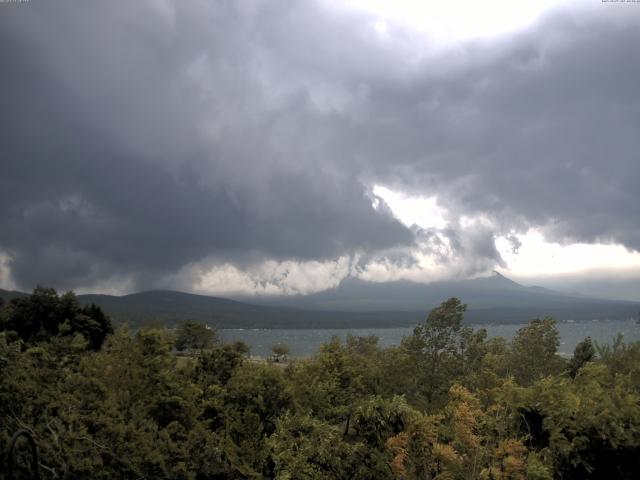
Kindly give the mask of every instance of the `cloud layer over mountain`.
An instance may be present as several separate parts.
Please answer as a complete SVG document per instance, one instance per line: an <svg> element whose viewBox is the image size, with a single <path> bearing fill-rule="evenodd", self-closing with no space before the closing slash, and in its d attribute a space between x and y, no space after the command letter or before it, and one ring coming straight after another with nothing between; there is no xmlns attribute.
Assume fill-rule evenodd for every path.
<svg viewBox="0 0 640 480"><path fill-rule="evenodd" d="M379 32L375 17L328 2L266 1L215 2L152 0L114 4L94 1L33 2L0 6L0 202L0 263L15 285L26 289L38 282L68 288L120 284L132 289L159 286L212 289L233 271L242 290L280 283L294 271L305 291L323 287L308 280L317 273L329 286L346 274L379 275L423 269L427 257L435 271L466 275L489 270L502 263L494 237L535 227L553 241L617 242L640 250L640 157L640 62L634 61L640 39L640 10L566 8L551 10L530 28L517 34L435 48L427 37L398 26ZM399 222L373 190L376 185L436 198L448 217L446 228L411 228Z"/></svg>

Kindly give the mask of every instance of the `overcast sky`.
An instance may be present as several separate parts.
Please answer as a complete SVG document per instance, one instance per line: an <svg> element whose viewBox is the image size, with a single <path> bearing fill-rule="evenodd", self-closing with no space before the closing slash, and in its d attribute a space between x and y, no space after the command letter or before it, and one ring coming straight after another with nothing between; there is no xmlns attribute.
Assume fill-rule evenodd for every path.
<svg viewBox="0 0 640 480"><path fill-rule="evenodd" d="M0 287L30 289L39 283L65 289L122 293L154 287L213 293L303 293L331 287L348 275L378 281L402 278L423 281L488 274L495 269L521 279L640 276L640 3L536 1L519 8L517 2L436 2L391 2L268 0L188 1L150 0L122 2L34 0L0 6Z"/></svg>

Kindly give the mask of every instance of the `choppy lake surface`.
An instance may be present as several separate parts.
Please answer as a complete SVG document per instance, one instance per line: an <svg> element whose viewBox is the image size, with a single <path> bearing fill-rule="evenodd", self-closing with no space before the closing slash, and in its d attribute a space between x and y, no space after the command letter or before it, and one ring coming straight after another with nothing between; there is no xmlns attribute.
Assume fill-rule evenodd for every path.
<svg viewBox="0 0 640 480"><path fill-rule="evenodd" d="M377 335L381 346L385 347L399 344L404 336L411 334L413 328L358 328L353 329L224 329L219 331L220 337L225 341L231 341L242 340L250 346L252 355L267 356L271 355L271 348L274 344L281 343L288 345L292 356L306 356L314 354L319 349L320 345L330 340L332 336L337 336L344 341L348 334L359 336ZM572 354L576 344L588 336L600 344L611 343L618 333L622 333L626 342L640 341L640 326L632 320L619 321L607 320L594 320L589 322L561 323L556 324L561 338L560 352L568 355ZM523 325L490 325L472 325L474 329L485 328L490 337L500 336L510 340Z"/></svg>

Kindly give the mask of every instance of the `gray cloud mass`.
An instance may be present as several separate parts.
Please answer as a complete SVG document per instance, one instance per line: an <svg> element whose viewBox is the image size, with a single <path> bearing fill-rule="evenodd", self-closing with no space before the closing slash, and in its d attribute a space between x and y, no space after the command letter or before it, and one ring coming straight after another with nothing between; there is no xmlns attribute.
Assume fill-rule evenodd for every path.
<svg viewBox="0 0 640 480"><path fill-rule="evenodd" d="M450 225L440 232L453 250L463 250L470 263L486 268L503 263L492 238L537 226L553 241L619 242L631 249L640 250L640 134L640 62L635 61L640 37L640 12L625 15L568 8L551 11L531 28L512 36L465 43L442 52L400 28L381 38L366 14L334 8L325 3L286 1L147 1L120 3L33 0L26 4L0 5L0 251L8 254L12 278L20 288L42 283L67 288L97 284L110 278L128 277L135 288L150 288L187 265L199 262L231 263L241 268L263 260L329 260L358 253L361 259L410 250L420 243L422 235L398 222L384 205L374 209L372 189L375 183L436 198L450 213ZM458 220L462 215L487 217L493 226L463 227Z"/></svg>

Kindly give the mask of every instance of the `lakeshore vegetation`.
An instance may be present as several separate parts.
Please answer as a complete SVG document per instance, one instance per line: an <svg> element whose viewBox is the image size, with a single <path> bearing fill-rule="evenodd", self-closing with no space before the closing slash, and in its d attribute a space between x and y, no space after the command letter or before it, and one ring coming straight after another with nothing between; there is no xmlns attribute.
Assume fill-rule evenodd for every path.
<svg viewBox="0 0 640 480"><path fill-rule="evenodd" d="M594 345L588 337L580 343L570 359L558 356L559 337L552 318L535 319L521 328L511 342L498 338L488 339L485 330L474 330L463 323L466 306L454 297L440 304L396 347L380 348L376 337L348 337L345 343L335 337L311 357L277 362L248 360L246 344L221 344L212 331L194 322L184 322L176 332L162 328L116 329L98 306L81 307L72 292L60 296L51 289L38 288L31 296L14 299L0 306L0 460L5 462L6 446L14 431L29 430L38 446L41 478L62 479L381 479L532 479L636 478L640 467L640 343L625 343L620 336L609 346ZM27 453L18 451L18 475L28 468ZM277 355L286 357L285 346L278 346ZM0 478L6 478L6 463L2 464Z"/></svg>

